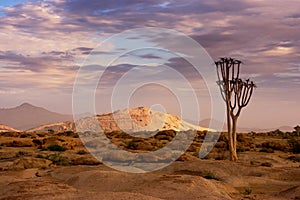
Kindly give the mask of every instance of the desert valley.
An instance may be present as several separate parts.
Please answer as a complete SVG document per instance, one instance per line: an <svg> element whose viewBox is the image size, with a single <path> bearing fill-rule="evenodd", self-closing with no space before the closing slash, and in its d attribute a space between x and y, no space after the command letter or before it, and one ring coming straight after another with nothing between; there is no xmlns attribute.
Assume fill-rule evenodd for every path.
<svg viewBox="0 0 300 200"><path fill-rule="evenodd" d="M0 142L0 169L1 177L0 184L1 190L0 199L153 199L273 199L300 199L300 160L299 153L300 141L296 131L284 132L277 130L259 133L254 132L238 134L238 150L239 162L230 162L228 158L227 135L223 132L211 152L205 157L200 160L198 153L206 135L211 133L204 128L199 128L193 142L183 155L167 167L153 172L143 173L131 173L121 172L108 167L91 155L82 142L74 127L74 123L70 121L44 125L24 131L19 131L7 126L1 125ZM97 116L99 123L105 127L105 133L112 143L125 151L137 153L155 151L166 146L176 135L187 132L196 126L188 127L188 123L180 121L179 117L168 114L163 130L159 130L156 134L148 138L140 138L132 136L117 129L110 112L106 114ZM146 123L151 123L150 112L156 112L143 107L128 110L133 122L141 127ZM145 159L150 165L160 161L154 157ZM93 148L100 144L95 141L88 144ZM156 121L162 120L158 115L154 115ZM110 157L111 161L119 158ZM139 162L138 158L135 162Z"/></svg>

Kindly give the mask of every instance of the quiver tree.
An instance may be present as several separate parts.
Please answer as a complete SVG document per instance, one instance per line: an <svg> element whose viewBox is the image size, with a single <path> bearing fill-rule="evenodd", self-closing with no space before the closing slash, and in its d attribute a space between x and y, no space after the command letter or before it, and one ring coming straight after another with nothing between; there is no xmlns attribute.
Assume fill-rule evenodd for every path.
<svg viewBox="0 0 300 200"><path fill-rule="evenodd" d="M236 151L237 137L237 120L240 115L242 108L248 105L253 92L253 89L257 86L253 82L248 79L244 81L239 77L240 69L242 62L238 60L231 58L219 58L221 59L215 62L217 69L218 80L217 83L219 86L223 100L225 101L227 110L227 124L229 144L230 160L237 161L238 159Z"/></svg>

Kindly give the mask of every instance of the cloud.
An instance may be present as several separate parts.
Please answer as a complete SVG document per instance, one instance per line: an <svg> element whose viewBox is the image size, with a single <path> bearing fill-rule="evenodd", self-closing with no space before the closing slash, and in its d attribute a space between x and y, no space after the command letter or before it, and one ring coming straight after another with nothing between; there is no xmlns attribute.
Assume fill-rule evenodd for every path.
<svg viewBox="0 0 300 200"><path fill-rule="evenodd" d="M224 56L231 56L243 60L242 76L246 78L251 77L259 86L263 90L275 89L285 94L294 92L299 86L299 70L300 40L299 29L300 25L299 16L299 2L295 0L284 2L280 0L268 1L236 0L218 0L204 1L190 0L184 1L172 0L168 1L156 0L139 1L135 0L116 1L92 0L88 1L80 0L46 0L44 1L29 1L2 9L0 20L0 80L2 96L9 95L9 91L23 91L36 89L42 95L47 92L60 91L71 93L78 65L90 54L101 57L110 58L126 49L126 45L118 40L118 44L111 43L94 51L95 47L115 33L119 33L128 29L148 26L174 29L190 36L205 48L214 60ZM115 83L123 74L138 66L143 62L147 63L164 60L167 65L181 73L192 81L201 81L189 64L175 56L168 56L162 52L132 52L125 55L121 61L112 64L105 74L106 78L102 80L105 86ZM169 42L163 47L172 49L177 46L184 46L181 41L163 36L151 39L130 35L131 39L159 44L163 41ZM154 68L150 68L151 73L156 72L158 77L172 80L172 77ZM265 98L280 98L271 94ZM286 91L289 86L292 90ZM48 91L42 91L45 87ZM293 97L299 100L299 96ZM10 102L7 98L4 102Z"/></svg>
<svg viewBox="0 0 300 200"><path fill-rule="evenodd" d="M25 90L15 89L0 89L0 94L3 95L13 95L18 94L25 93Z"/></svg>
<svg viewBox="0 0 300 200"><path fill-rule="evenodd" d="M67 53L57 52L52 51L48 54L44 52L43 51L42 56L38 56L34 57L29 55L27 56L13 52L9 51L0 51L0 63L3 63L3 68L15 70L26 70L34 72L41 72L45 71L49 69L57 68L61 68L63 64L64 66L64 70L68 70L68 66L65 65L66 64L68 63L70 65L73 58L72 56ZM10 65L6 65L7 63L11 63Z"/></svg>
<svg viewBox="0 0 300 200"><path fill-rule="evenodd" d="M145 54L141 55L135 55L141 58L150 59L160 59L161 57L156 55L150 54Z"/></svg>

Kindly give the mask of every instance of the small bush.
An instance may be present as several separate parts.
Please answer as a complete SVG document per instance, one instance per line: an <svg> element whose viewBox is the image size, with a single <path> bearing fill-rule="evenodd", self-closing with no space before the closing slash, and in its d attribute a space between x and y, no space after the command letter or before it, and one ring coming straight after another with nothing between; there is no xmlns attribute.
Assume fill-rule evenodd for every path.
<svg viewBox="0 0 300 200"><path fill-rule="evenodd" d="M42 154L38 154L37 153L36 158L43 158L41 159L45 158Z"/></svg>
<svg viewBox="0 0 300 200"><path fill-rule="evenodd" d="M252 165L256 165L256 166L260 164L260 162L259 161L251 160L250 163Z"/></svg>
<svg viewBox="0 0 300 200"><path fill-rule="evenodd" d="M75 153L81 155L87 154L88 153L84 150L79 150Z"/></svg>
<svg viewBox="0 0 300 200"><path fill-rule="evenodd" d="M129 141L128 143L127 141L127 145L126 148L129 149L136 150L138 145L137 144L137 143L133 141Z"/></svg>
<svg viewBox="0 0 300 200"><path fill-rule="evenodd" d="M282 135L282 139L288 139L290 137L288 135L284 135L283 137Z"/></svg>
<svg viewBox="0 0 300 200"><path fill-rule="evenodd" d="M246 140L245 134L237 134L237 141L240 142L245 142Z"/></svg>
<svg viewBox="0 0 300 200"><path fill-rule="evenodd" d="M16 157L22 157L28 155L28 152L23 151L19 151L16 153Z"/></svg>
<svg viewBox="0 0 300 200"><path fill-rule="evenodd" d="M225 154L222 154L217 156L216 155L215 160L226 160L227 158Z"/></svg>
<svg viewBox="0 0 300 200"><path fill-rule="evenodd" d="M263 144L262 142L262 147L264 148L271 149L275 150L284 151L288 149L286 146L286 145L281 144L277 142L264 142Z"/></svg>
<svg viewBox="0 0 300 200"><path fill-rule="evenodd" d="M245 152L245 148L243 147L237 147L237 152L240 153Z"/></svg>
<svg viewBox="0 0 300 200"><path fill-rule="evenodd" d="M215 148L217 148L226 149L227 145L225 142L218 142L215 144Z"/></svg>
<svg viewBox="0 0 300 200"><path fill-rule="evenodd" d="M268 162L265 162L261 163L261 166L270 167L274 166L271 164L273 163Z"/></svg>
<svg viewBox="0 0 300 200"><path fill-rule="evenodd" d="M43 133L37 133L37 136L40 137L45 137L45 134Z"/></svg>
<svg viewBox="0 0 300 200"><path fill-rule="evenodd" d="M258 151L260 152L273 153L274 153L274 150L269 148L263 148L260 150Z"/></svg>
<svg viewBox="0 0 300 200"><path fill-rule="evenodd" d="M300 156L289 156L287 159L292 161L295 162L300 162Z"/></svg>
<svg viewBox="0 0 300 200"><path fill-rule="evenodd" d="M27 138L28 136L28 139L31 135L27 133L24 133L20 135L20 138Z"/></svg>
<svg viewBox="0 0 300 200"><path fill-rule="evenodd" d="M220 180L220 179L216 177L214 173L210 171L206 172L205 172L203 176L203 178L208 179Z"/></svg>
<svg viewBox="0 0 300 200"><path fill-rule="evenodd" d="M59 144L52 144L48 146L47 149L47 150L52 151L57 151L62 152L67 150L66 147L58 145Z"/></svg>
<svg viewBox="0 0 300 200"><path fill-rule="evenodd" d="M252 189L250 188L245 188L244 194L246 195L250 195L252 193Z"/></svg>
<svg viewBox="0 0 300 200"><path fill-rule="evenodd" d="M51 154L47 156L47 159L52 161L54 164L58 165L62 165L64 166L69 165L70 162L68 158L62 156L58 153L54 153L56 154Z"/></svg>
<svg viewBox="0 0 300 200"><path fill-rule="evenodd" d="M299 154L300 152L300 140L298 140L294 138L293 138L289 140L289 143L291 151L295 154Z"/></svg>
<svg viewBox="0 0 300 200"><path fill-rule="evenodd" d="M69 137L74 135L74 132L72 131L66 131L65 133L67 134L65 135Z"/></svg>
<svg viewBox="0 0 300 200"><path fill-rule="evenodd" d="M274 153L274 150L269 148L267 149L267 153Z"/></svg>
<svg viewBox="0 0 300 200"><path fill-rule="evenodd" d="M211 158L211 155L207 154L204 158L201 159L206 159L206 160ZM197 156L198 158L198 154L197 152Z"/></svg>
<svg viewBox="0 0 300 200"><path fill-rule="evenodd" d="M55 131L52 129L48 129L48 133L50 134L54 134Z"/></svg>
<svg viewBox="0 0 300 200"><path fill-rule="evenodd" d="M42 147L43 143L43 141L39 139L33 139L32 142L37 146L40 148Z"/></svg>

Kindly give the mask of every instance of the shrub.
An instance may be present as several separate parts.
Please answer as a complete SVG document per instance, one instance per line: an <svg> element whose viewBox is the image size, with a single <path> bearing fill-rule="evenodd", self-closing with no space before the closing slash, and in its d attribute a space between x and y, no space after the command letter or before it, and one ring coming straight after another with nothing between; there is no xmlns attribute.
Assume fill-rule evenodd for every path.
<svg viewBox="0 0 300 200"><path fill-rule="evenodd" d="M274 153L274 150L269 148L263 148L258 151L260 152L273 153Z"/></svg>
<svg viewBox="0 0 300 200"><path fill-rule="evenodd" d="M24 133L20 135L20 138L26 138L31 136L31 135L27 133Z"/></svg>
<svg viewBox="0 0 300 200"><path fill-rule="evenodd" d="M271 164L273 163L268 162L265 162L261 163L261 166L270 167L274 166Z"/></svg>
<svg viewBox="0 0 300 200"><path fill-rule="evenodd" d="M295 154L299 154L300 152L300 141L294 138L292 138L288 141L289 143L289 144L291 151Z"/></svg>
<svg viewBox="0 0 300 200"><path fill-rule="evenodd" d="M48 133L50 134L54 134L54 130L52 129L48 129Z"/></svg>
<svg viewBox="0 0 300 200"><path fill-rule="evenodd" d="M237 141L240 142L245 142L246 140L245 134L237 134Z"/></svg>
<svg viewBox="0 0 300 200"><path fill-rule="evenodd" d="M252 193L252 189L250 188L245 188L244 194L246 195L250 195Z"/></svg>
<svg viewBox="0 0 300 200"><path fill-rule="evenodd" d="M45 134L43 133L37 133L37 136L40 137L45 137Z"/></svg>
<svg viewBox="0 0 300 200"><path fill-rule="evenodd" d="M300 162L300 156L289 156L287 159L292 161L295 162Z"/></svg>
<svg viewBox="0 0 300 200"><path fill-rule="evenodd" d="M215 144L215 148L221 148L226 149L227 145L225 142L218 142Z"/></svg>
<svg viewBox="0 0 300 200"><path fill-rule="evenodd" d="M54 153L56 154L51 154L46 157L46 159L51 160L54 164L58 165L62 165L64 166L69 165L70 162L68 158L62 156L58 153Z"/></svg>
<svg viewBox="0 0 300 200"><path fill-rule="evenodd" d="M210 159L212 157L210 156L212 155L208 154L203 158L201 159ZM197 155L196 157L198 157L198 152Z"/></svg>
<svg viewBox="0 0 300 200"><path fill-rule="evenodd" d="M72 131L67 131L65 132L67 137L68 135L69 137L74 135L74 132Z"/></svg>
<svg viewBox="0 0 300 200"><path fill-rule="evenodd" d="M277 142L264 142L263 144L262 142L262 147L264 148L276 150L283 151L287 150L287 147L286 146L281 144Z"/></svg>
<svg viewBox="0 0 300 200"><path fill-rule="evenodd" d="M28 155L28 152L23 151L19 151L16 153L16 157L22 157Z"/></svg>
<svg viewBox="0 0 300 200"><path fill-rule="evenodd" d="M59 144L52 144L48 146L47 149L47 150L52 151L58 151L62 152L67 150L66 147L58 145Z"/></svg>
<svg viewBox="0 0 300 200"><path fill-rule="evenodd" d="M244 152L245 152L245 148L243 147L237 147L237 152L241 153Z"/></svg>
<svg viewBox="0 0 300 200"><path fill-rule="evenodd" d="M288 139L289 137L289 135L284 135L283 134L282 139Z"/></svg>
<svg viewBox="0 0 300 200"><path fill-rule="evenodd" d="M281 135L284 133L279 129L277 129L273 131L270 133Z"/></svg>
<svg viewBox="0 0 300 200"><path fill-rule="evenodd" d="M221 155L217 155L215 158L215 160L226 160L227 158L225 154L219 154Z"/></svg>
<svg viewBox="0 0 300 200"><path fill-rule="evenodd" d="M206 172L205 172L203 176L203 178L208 179L220 180L220 179L216 177L214 173L210 171Z"/></svg>
<svg viewBox="0 0 300 200"><path fill-rule="evenodd" d="M87 154L88 153L84 150L79 150L75 153L81 155Z"/></svg>
<svg viewBox="0 0 300 200"><path fill-rule="evenodd" d="M39 139L33 139L32 142L37 146L42 147L43 143L43 141Z"/></svg>
<svg viewBox="0 0 300 200"><path fill-rule="evenodd" d="M228 141L227 137L227 134L225 133L221 133L221 134L218 141L221 142L225 142L226 145ZM204 140L204 137L203 138Z"/></svg>
<svg viewBox="0 0 300 200"><path fill-rule="evenodd" d="M127 142L126 146L127 144L126 148L129 149L136 150L137 146L138 146L136 142L132 141L131 141Z"/></svg>
<svg viewBox="0 0 300 200"><path fill-rule="evenodd" d="M36 158L43 158L41 159L45 158L42 154L38 154L37 153Z"/></svg>

